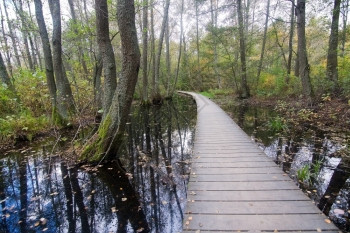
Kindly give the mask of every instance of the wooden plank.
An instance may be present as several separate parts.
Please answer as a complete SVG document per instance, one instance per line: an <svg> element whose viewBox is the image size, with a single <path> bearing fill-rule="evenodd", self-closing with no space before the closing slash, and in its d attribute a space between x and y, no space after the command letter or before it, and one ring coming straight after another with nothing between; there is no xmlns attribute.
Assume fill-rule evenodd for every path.
<svg viewBox="0 0 350 233"><path fill-rule="evenodd" d="M244 157L242 156L221 158L216 157L212 156L214 157L194 157L193 160L194 163L211 163L220 161L222 163L228 163L247 162L271 162L273 161L269 158L265 156L256 156Z"/></svg>
<svg viewBox="0 0 350 233"><path fill-rule="evenodd" d="M318 212L317 207L309 200L305 201L274 201L258 202L256 201L246 202L198 202L188 203L187 210L186 214L208 214L231 215L243 215L272 214L276 215L285 214L312 214Z"/></svg>
<svg viewBox="0 0 350 233"><path fill-rule="evenodd" d="M210 182L236 182L265 181L279 181L290 180L290 178L286 176L283 176L279 174L237 174L219 175L215 174L205 175L200 174L202 175L191 175L191 177L190 181L198 181L203 182L201 181Z"/></svg>
<svg viewBox="0 0 350 233"><path fill-rule="evenodd" d="M279 168L268 167L260 168L219 168L221 169L213 168L208 168L200 167L196 165L193 166L191 170L192 170L191 174L194 175L223 175L244 174L268 174L270 178L271 177L274 176L269 174L276 174L280 175L281 173L279 169ZM286 180L290 180L290 178L286 177L285 178ZM193 178L197 178L195 177L190 177Z"/></svg>
<svg viewBox="0 0 350 233"><path fill-rule="evenodd" d="M188 189L191 191L232 191L243 190L247 191L260 190L299 190L299 188L291 181L277 181L255 182L225 182L224 184L217 182L194 182L190 181L188 185Z"/></svg>
<svg viewBox="0 0 350 233"><path fill-rule="evenodd" d="M203 163L196 163L196 167L201 166L205 168L215 168L213 167L220 168L251 168L270 167L278 167L276 164L271 161L257 161L255 162L221 162Z"/></svg>
<svg viewBox="0 0 350 233"><path fill-rule="evenodd" d="M191 230L212 231L216 232L221 230L228 231L249 231L253 230L258 231L270 231L274 232L283 231L314 231L318 229L324 231L333 231L338 229L332 224L328 224L324 221L328 217L317 214L297 214L293 215L233 215L235 216L227 215L201 215L199 216L193 215L191 220L188 225L185 225L185 229Z"/></svg>
<svg viewBox="0 0 350 233"><path fill-rule="evenodd" d="M188 198L189 200L202 201L233 201L283 201L281 200L287 201L291 201L310 200L304 193L299 190L265 190L263 191L196 191L194 195L189 195Z"/></svg>

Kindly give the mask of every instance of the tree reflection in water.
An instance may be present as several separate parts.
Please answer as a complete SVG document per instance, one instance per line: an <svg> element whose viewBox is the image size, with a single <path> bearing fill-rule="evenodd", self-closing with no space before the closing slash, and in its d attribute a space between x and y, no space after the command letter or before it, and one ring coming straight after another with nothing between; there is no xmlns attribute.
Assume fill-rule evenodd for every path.
<svg viewBox="0 0 350 233"><path fill-rule="evenodd" d="M188 164L192 148L196 115L196 106L190 98L176 98L172 101L165 101L162 106L139 107L135 106L131 116L125 148L120 159L124 165L123 169L115 162L106 163L94 168L78 169L63 162L58 156L46 154L54 142L50 141L17 151L13 151L6 155L2 155L0 161L0 204L1 211L0 232L138 232L180 232L182 228L183 211L186 203L186 188L189 170Z"/></svg>

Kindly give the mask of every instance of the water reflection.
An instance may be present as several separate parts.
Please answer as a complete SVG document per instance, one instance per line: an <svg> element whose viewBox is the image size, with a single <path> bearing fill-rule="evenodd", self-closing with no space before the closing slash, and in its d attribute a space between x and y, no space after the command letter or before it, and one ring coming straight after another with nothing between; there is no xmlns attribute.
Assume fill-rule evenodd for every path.
<svg viewBox="0 0 350 233"><path fill-rule="evenodd" d="M348 143L349 137L348 132L341 132L337 133L324 131L310 126L299 127L286 130L276 130L274 126L271 122L272 119L278 119L278 115L271 109L266 108L241 105L235 106L224 106L224 108L234 119L241 128L254 139L269 157L273 158L276 163L280 165L284 172L289 173L304 190L307 195L316 202L319 208L335 222L337 226L346 231L350 231L350 224L349 220L350 210L350 164L348 150ZM298 174L302 170L304 171L307 179L301 183Z"/></svg>
<svg viewBox="0 0 350 233"><path fill-rule="evenodd" d="M172 101L165 101L163 105L144 108L134 107L128 127L128 137L125 144L125 150L121 159L125 166L121 169L120 162L101 164L96 167L84 167L80 169L65 163L57 155L50 153L55 140L40 143L36 145L2 155L0 161L0 207L1 211L0 232L131 232L180 232L182 228L183 209L186 202L186 186L189 172L187 164L190 158L196 113L194 104L191 99L183 98L177 98Z"/></svg>

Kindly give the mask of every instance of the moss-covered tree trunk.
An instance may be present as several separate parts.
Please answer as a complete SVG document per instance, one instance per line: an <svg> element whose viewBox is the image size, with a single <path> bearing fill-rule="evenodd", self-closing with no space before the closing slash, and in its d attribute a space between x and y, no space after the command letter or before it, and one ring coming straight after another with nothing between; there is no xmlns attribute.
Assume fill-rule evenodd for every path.
<svg viewBox="0 0 350 233"><path fill-rule="evenodd" d="M91 162L98 162L104 159L109 160L117 157L117 153L120 147L123 137L134 93L138 75L140 63L140 54L137 37L137 33L135 25L135 15L134 0L118 0L117 9L117 17L121 40L122 56L122 67L121 76L109 110L106 116L101 123L97 133L88 141L82 153L81 159Z"/></svg>

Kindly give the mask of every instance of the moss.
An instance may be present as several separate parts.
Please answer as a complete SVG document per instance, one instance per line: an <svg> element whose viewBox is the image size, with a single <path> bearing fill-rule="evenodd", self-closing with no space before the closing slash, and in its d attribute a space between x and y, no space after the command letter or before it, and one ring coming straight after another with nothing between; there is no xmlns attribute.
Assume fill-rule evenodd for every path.
<svg viewBox="0 0 350 233"><path fill-rule="evenodd" d="M52 109L52 121L55 126L65 126L67 124L67 120L65 119L60 115L56 106L55 105Z"/></svg>
<svg viewBox="0 0 350 233"><path fill-rule="evenodd" d="M100 161L103 157L106 151L105 150L106 141L107 136L108 134L108 130L110 126L112 121L110 115L108 114L99 127L97 134L90 139L85 145L83 149L83 151L80 157L81 160L85 160L89 162L96 162Z"/></svg>

